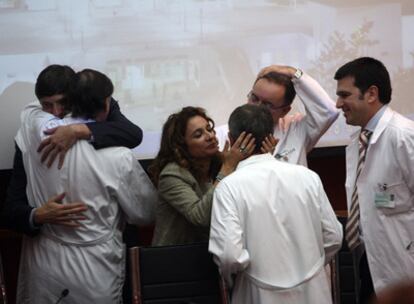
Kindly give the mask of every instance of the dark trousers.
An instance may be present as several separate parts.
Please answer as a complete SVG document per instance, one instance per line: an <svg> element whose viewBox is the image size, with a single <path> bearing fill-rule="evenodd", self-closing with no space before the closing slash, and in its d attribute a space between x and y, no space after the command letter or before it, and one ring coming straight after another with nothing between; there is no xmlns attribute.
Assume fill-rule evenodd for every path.
<svg viewBox="0 0 414 304"><path fill-rule="evenodd" d="M365 304L369 303L369 301L375 297L375 293L371 276L368 263L367 258L366 252L364 252L361 257L359 263L359 277L360 281L359 298L359 303L361 304Z"/></svg>

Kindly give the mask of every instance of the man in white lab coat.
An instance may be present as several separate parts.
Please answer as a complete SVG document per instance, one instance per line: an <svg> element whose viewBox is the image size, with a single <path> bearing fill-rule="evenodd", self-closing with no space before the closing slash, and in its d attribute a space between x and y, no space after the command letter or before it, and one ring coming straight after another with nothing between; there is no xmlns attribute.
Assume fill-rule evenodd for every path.
<svg viewBox="0 0 414 304"><path fill-rule="evenodd" d="M44 137L44 130L67 124L85 122L91 119L102 121L106 119L113 88L111 81L103 74L92 70L85 70L78 73L73 96L70 97L73 117L67 117L62 120L45 111L37 104L31 104L23 110L21 118L22 124L16 137L16 142L22 152L24 165L28 179L27 194L30 202L39 207L56 193L66 192L62 203L81 200L87 207L84 219L76 224L79 226L75 229L66 226L45 224L37 237L24 239L19 276L17 303L56 303L61 295L65 296L65 301L69 303L122 303L122 288L124 280L125 256L125 246L122 242L122 230L125 222L136 224L150 223L154 217L154 206L157 194L148 177L140 166L130 150L122 147L96 150L85 140L79 141L67 152L63 166L59 171L57 164L49 168L41 162L41 156L35 151ZM64 220L76 222L79 216L69 213L63 213Z"/></svg>
<svg viewBox="0 0 414 304"><path fill-rule="evenodd" d="M273 154L278 159L291 163L307 166L307 153L310 152L320 138L329 128L339 115L334 102L317 82L307 74L298 69L286 66L279 66L273 65L262 70L259 74L248 96L248 104L261 104L267 107L270 111L275 125L274 136L278 141ZM302 119L294 120L287 124L287 130L283 129L281 121L285 119L286 115L291 109L291 105L296 95L296 92L303 104L306 112ZM215 128L217 137L219 141L220 149L222 150L227 139L228 129L228 125L223 125Z"/></svg>
<svg viewBox="0 0 414 304"><path fill-rule="evenodd" d="M244 131L253 135L257 144L253 155L240 162L235 172L223 179L214 192L209 248L228 284L232 285L232 275L236 274L232 297L232 303L242 304L253 303L271 304L332 303L329 282L323 268L339 250L342 242L342 226L338 221L323 189L322 184L317 174L302 166L290 164L277 160L271 154L260 152L261 142L273 129L273 122L270 111L262 106L244 105L236 109L230 116L229 125L231 141ZM239 147L243 152L245 147Z"/></svg>
<svg viewBox="0 0 414 304"><path fill-rule="evenodd" d="M383 63L373 58L364 57L353 60L339 68L334 77L337 81L337 107L342 109L347 124L362 127L352 135L352 140L346 150L347 173L346 186L348 209L348 216L356 215L355 230L351 227L352 221L345 227L350 233L347 239L354 252L356 268L361 278L360 303L364 303L374 292L403 280L414 277L414 175L412 171L414 167L414 122L393 111L388 105L391 100L391 85L389 73ZM370 133L365 159L362 165L358 166L360 145L358 138L361 131ZM351 238L352 231L358 233L356 238ZM361 168L357 177L357 167Z"/></svg>

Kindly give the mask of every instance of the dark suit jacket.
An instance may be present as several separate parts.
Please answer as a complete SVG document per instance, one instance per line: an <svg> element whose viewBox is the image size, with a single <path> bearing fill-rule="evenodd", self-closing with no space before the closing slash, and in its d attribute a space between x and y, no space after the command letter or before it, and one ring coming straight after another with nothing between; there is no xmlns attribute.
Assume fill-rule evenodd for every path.
<svg viewBox="0 0 414 304"><path fill-rule="evenodd" d="M30 214L33 208L29 205L26 193L27 179L23 163L22 154L18 146L15 145L16 150L14 155L13 172L8 189L2 216L5 227L20 232L22 232L30 236L35 236L39 231L39 229L32 229L30 222ZM87 124L93 136L93 141L91 144L97 149L114 146L124 146L129 148L133 148L139 145L142 140L142 130L131 122L120 112L120 108L117 102L111 98L110 111L106 122L95 122Z"/></svg>

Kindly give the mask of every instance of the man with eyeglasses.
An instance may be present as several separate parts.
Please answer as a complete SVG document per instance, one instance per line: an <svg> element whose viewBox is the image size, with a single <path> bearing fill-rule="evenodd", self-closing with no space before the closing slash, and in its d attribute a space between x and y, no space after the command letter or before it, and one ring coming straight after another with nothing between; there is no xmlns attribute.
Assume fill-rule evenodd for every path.
<svg viewBox="0 0 414 304"><path fill-rule="evenodd" d="M266 106L271 112L275 127L274 137L278 140L277 145L275 141L268 139L263 142L263 147L270 151L274 146L273 155L278 159L291 163L307 166L307 162L306 155L315 145L320 138L328 129L340 114L335 107L335 103L315 80L301 70L292 67L272 65L263 69L259 74L254 84L252 89L247 96L247 103ZM279 124L280 120L284 118L291 109L291 105L296 95L297 93L305 108L306 114L302 119L294 120L287 126L285 131ZM216 127L216 135L219 141L220 148L224 147L228 132L228 125Z"/></svg>

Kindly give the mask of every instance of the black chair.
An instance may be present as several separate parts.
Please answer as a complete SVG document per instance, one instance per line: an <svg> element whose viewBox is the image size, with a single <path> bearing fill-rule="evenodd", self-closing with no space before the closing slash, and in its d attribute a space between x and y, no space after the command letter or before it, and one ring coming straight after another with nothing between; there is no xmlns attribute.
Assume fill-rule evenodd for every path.
<svg viewBox="0 0 414 304"><path fill-rule="evenodd" d="M7 304L7 300L6 287L4 277L2 260L1 252L0 255L0 304Z"/></svg>
<svg viewBox="0 0 414 304"><path fill-rule="evenodd" d="M331 284L332 302L333 304L337 304L341 303L340 300L340 296L341 290L340 290L339 269L339 257L337 253L329 264L330 266L330 280Z"/></svg>
<svg viewBox="0 0 414 304"><path fill-rule="evenodd" d="M130 265L130 277L132 293L132 304L163 304L167 303L172 304L201 304L228 303L227 291L225 289L224 283L219 274L218 269L208 251L208 245L203 243L186 245L155 247L134 247L129 249Z"/></svg>

